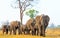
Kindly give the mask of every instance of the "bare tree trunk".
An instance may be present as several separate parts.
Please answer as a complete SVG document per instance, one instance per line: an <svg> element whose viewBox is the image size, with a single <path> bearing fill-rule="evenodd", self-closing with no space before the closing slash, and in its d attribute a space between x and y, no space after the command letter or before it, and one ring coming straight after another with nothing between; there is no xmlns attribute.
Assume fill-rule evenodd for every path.
<svg viewBox="0 0 60 38"><path fill-rule="evenodd" d="M21 14L20 18L21 16L20 20L21 18L21 26L22 24L23 14L21 12L20 16Z"/></svg>
<svg viewBox="0 0 60 38"><path fill-rule="evenodd" d="M22 14L22 7L20 3L20 0L19 0L19 4L20 12L20 16L21 24L19 25L22 25L22 17L23 19Z"/></svg>

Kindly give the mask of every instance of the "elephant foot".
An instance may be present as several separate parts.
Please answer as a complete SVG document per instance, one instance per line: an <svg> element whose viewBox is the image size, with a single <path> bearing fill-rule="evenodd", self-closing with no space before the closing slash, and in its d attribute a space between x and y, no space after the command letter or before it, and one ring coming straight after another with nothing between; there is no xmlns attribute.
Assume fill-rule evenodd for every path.
<svg viewBox="0 0 60 38"><path fill-rule="evenodd" d="M13 32L10 32L10 36L12 33Z"/></svg>
<svg viewBox="0 0 60 38"><path fill-rule="evenodd" d="M5 33L8 34L8 32Z"/></svg>
<svg viewBox="0 0 60 38"><path fill-rule="evenodd" d="M10 33L10 35L11 35L11 34Z"/></svg>
<svg viewBox="0 0 60 38"><path fill-rule="evenodd" d="M16 35L15 33L14 35Z"/></svg>
<svg viewBox="0 0 60 38"><path fill-rule="evenodd" d="M4 32L3 33L4 35Z"/></svg>
<svg viewBox="0 0 60 38"><path fill-rule="evenodd" d="M37 35L38 37L38 32Z"/></svg>
<svg viewBox="0 0 60 38"><path fill-rule="evenodd" d="M20 31L18 34L20 35Z"/></svg>
<svg viewBox="0 0 60 38"><path fill-rule="evenodd" d="M15 35L16 35L16 33L12 33Z"/></svg>
<svg viewBox="0 0 60 38"><path fill-rule="evenodd" d="M43 34L40 34L40 36L43 36Z"/></svg>
<svg viewBox="0 0 60 38"><path fill-rule="evenodd" d="M18 33L19 35L23 33L21 32Z"/></svg>
<svg viewBox="0 0 60 38"><path fill-rule="evenodd" d="M45 35L42 36L45 37Z"/></svg>
<svg viewBox="0 0 60 38"><path fill-rule="evenodd" d="M45 37L45 34L41 34L39 35Z"/></svg>
<svg viewBox="0 0 60 38"><path fill-rule="evenodd" d="M32 35L37 35L34 33L32 33Z"/></svg>
<svg viewBox="0 0 60 38"><path fill-rule="evenodd" d="M11 33L10 34L11 36Z"/></svg>
<svg viewBox="0 0 60 38"><path fill-rule="evenodd" d="M6 34L8 34L7 32Z"/></svg>

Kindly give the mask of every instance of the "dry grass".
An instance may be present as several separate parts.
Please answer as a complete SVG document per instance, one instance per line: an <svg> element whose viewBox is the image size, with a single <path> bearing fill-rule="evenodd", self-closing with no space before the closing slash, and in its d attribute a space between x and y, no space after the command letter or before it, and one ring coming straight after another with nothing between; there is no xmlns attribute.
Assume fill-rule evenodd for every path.
<svg viewBox="0 0 60 38"><path fill-rule="evenodd" d="M38 36L26 35L23 34L21 35L16 34L18 35L11 35L7 34L9 35L5 34L2 34L2 31L0 31L0 38L60 38L60 29L47 29L46 32L46 37Z"/></svg>

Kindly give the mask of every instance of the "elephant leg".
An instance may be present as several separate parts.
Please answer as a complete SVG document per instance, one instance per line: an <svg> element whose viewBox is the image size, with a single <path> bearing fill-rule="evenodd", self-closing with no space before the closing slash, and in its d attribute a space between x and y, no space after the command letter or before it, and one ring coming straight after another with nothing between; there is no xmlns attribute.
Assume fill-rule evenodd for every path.
<svg viewBox="0 0 60 38"><path fill-rule="evenodd" d="M26 28L24 30L24 34L29 34L29 31L28 30L30 29Z"/></svg>
<svg viewBox="0 0 60 38"><path fill-rule="evenodd" d="M46 29L48 25L45 25L44 29L46 30Z"/></svg>
<svg viewBox="0 0 60 38"><path fill-rule="evenodd" d="M3 31L3 35L5 31L5 30L4 28Z"/></svg>
<svg viewBox="0 0 60 38"><path fill-rule="evenodd" d="M10 36L12 34L12 30L10 30Z"/></svg>
<svg viewBox="0 0 60 38"><path fill-rule="evenodd" d="M13 34L16 35L16 28L14 26L13 30Z"/></svg>
<svg viewBox="0 0 60 38"><path fill-rule="evenodd" d="M39 30L37 29L36 28L37 34L38 35L39 34Z"/></svg>
<svg viewBox="0 0 60 38"><path fill-rule="evenodd" d="M23 31L24 33L25 35L25 31Z"/></svg>
<svg viewBox="0 0 60 38"><path fill-rule="evenodd" d="M33 33L35 33L33 28L32 31L32 35L36 35Z"/></svg>
<svg viewBox="0 0 60 38"><path fill-rule="evenodd" d="M25 35L26 30L24 29L22 30Z"/></svg>
<svg viewBox="0 0 60 38"><path fill-rule="evenodd" d="M42 27L42 25L40 28L41 32L40 36L43 36L42 31L43 30Z"/></svg>
<svg viewBox="0 0 60 38"><path fill-rule="evenodd" d="M4 30L3 33L4 35Z"/></svg>
<svg viewBox="0 0 60 38"><path fill-rule="evenodd" d="M6 29L6 34L8 34L8 29Z"/></svg>
<svg viewBox="0 0 60 38"><path fill-rule="evenodd" d="M32 35L34 35L34 31L32 31Z"/></svg>
<svg viewBox="0 0 60 38"><path fill-rule="evenodd" d="M29 29L27 28L25 28L24 32L25 30L25 34L29 34Z"/></svg>
<svg viewBox="0 0 60 38"><path fill-rule="evenodd" d="M12 33L12 28L10 28L10 36Z"/></svg>
<svg viewBox="0 0 60 38"><path fill-rule="evenodd" d="M25 35L27 31L27 30L28 29L24 29L23 31Z"/></svg>
<svg viewBox="0 0 60 38"><path fill-rule="evenodd" d="M18 34L22 34L20 32L20 28L18 26Z"/></svg>
<svg viewBox="0 0 60 38"><path fill-rule="evenodd" d="M22 34L23 30L24 29L20 28L20 34Z"/></svg>
<svg viewBox="0 0 60 38"><path fill-rule="evenodd" d="M28 34L30 34L30 29L28 29Z"/></svg>
<svg viewBox="0 0 60 38"><path fill-rule="evenodd" d="M36 27L34 30L34 35L36 35Z"/></svg>
<svg viewBox="0 0 60 38"><path fill-rule="evenodd" d="M29 30L28 29L26 30L27 34L29 34Z"/></svg>
<svg viewBox="0 0 60 38"><path fill-rule="evenodd" d="M44 38L45 36L45 29L43 25L42 27L42 32Z"/></svg>
<svg viewBox="0 0 60 38"><path fill-rule="evenodd" d="M39 25L38 27L38 35L42 34L41 33L41 29Z"/></svg>
<svg viewBox="0 0 60 38"><path fill-rule="evenodd" d="M20 29L18 29L18 34L20 34Z"/></svg>

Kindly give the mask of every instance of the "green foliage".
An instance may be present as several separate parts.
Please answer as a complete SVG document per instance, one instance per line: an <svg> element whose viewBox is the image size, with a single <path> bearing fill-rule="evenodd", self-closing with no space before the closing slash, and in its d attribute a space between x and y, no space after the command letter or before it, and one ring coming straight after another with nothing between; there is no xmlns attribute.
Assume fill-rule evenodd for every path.
<svg viewBox="0 0 60 38"><path fill-rule="evenodd" d="M30 10L26 12L27 13L25 14L31 18L34 18L37 14L39 12L33 9Z"/></svg>

